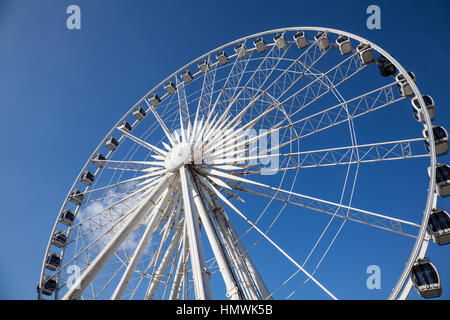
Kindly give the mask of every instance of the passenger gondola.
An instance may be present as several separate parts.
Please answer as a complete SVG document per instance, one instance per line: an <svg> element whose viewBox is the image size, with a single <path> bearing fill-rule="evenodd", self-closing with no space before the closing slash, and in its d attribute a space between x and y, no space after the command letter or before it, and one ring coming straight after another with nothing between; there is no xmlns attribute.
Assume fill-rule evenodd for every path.
<svg viewBox="0 0 450 320"><path fill-rule="evenodd" d="M64 209L61 213L59 221L67 226L71 226L74 220L75 220L75 216L72 211L68 209Z"/></svg>
<svg viewBox="0 0 450 320"><path fill-rule="evenodd" d="M254 42L255 47L259 53L261 53L265 52L266 48L266 45L263 39L264 38L257 38Z"/></svg>
<svg viewBox="0 0 450 320"><path fill-rule="evenodd" d="M384 77L393 76L397 73L397 70L393 63L388 60L387 58L382 55L377 59L377 61L376 62L378 66L380 74Z"/></svg>
<svg viewBox="0 0 450 320"><path fill-rule="evenodd" d="M54 253L49 253L46 260L46 268L52 271L53 271L57 270L60 265L61 261L61 257L58 254Z"/></svg>
<svg viewBox="0 0 450 320"><path fill-rule="evenodd" d="M185 83L188 83L192 81L193 79L193 77L190 71L188 70L184 70L181 75L181 77Z"/></svg>
<svg viewBox="0 0 450 320"><path fill-rule="evenodd" d="M299 49L302 49L306 47L308 43L304 32L303 31L299 31L295 33L293 37L295 42Z"/></svg>
<svg viewBox="0 0 450 320"><path fill-rule="evenodd" d="M285 49L288 45L288 44L283 34L282 33L278 33L280 34L275 35L273 39L276 45L279 49Z"/></svg>
<svg viewBox="0 0 450 320"><path fill-rule="evenodd" d="M176 92L177 88L175 84L173 83L175 82L170 81L164 85L164 89L170 94L174 94Z"/></svg>
<svg viewBox="0 0 450 320"><path fill-rule="evenodd" d="M97 153L92 159L92 163L96 166L100 168L104 166L104 162L106 159L101 153Z"/></svg>
<svg viewBox="0 0 450 320"><path fill-rule="evenodd" d="M140 107L139 107L133 112L133 116L139 120L143 120L146 115L146 113L144 109Z"/></svg>
<svg viewBox="0 0 450 320"><path fill-rule="evenodd" d="M411 273L411 279L413 282L420 295L425 298L435 298L440 296L442 292L440 278L439 274L434 266L427 257L422 259L418 259L412 268Z"/></svg>
<svg viewBox="0 0 450 320"><path fill-rule="evenodd" d="M450 244L450 217L448 213L441 208L436 208L438 209L433 209L430 215L428 223L428 230L430 231L433 240L436 244L441 245Z"/></svg>
<svg viewBox="0 0 450 320"><path fill-rule="evenodd" d="M125 121L119 126L119 130L120 129L124 131L129 133L132 129L132 126L126 121Z"/></svg>
<svg viewBox="0 0 450 320"><path fill-rule="evenodd" d="M411 101L411 102L413 109L414 118L418 121L423 123L425 122L425 118L422 111L418 97L414 97ZM435 117L435 106L434 101L432 97L428 95L423 95L422 97L423 99L431 121L433 121Z"/></svg>
<svg viewBox="0 0 450 320"><path fill-rule="evenodd" d="M105 144L108 149L112 151L115 151L119 144L117 140L113 137L110 137L106 142Z"/></svg>
<svg viewBox="0 0 450 320"><path fill-rule="evenodd" d="M319 32L315 35L314 39L316 40L318 47L322 50L326 50L329 46L330 44L326 33L324 32Z"/></svg>
<svg viewBox="0 0 450 320"><path fill-rule="evenodd" d="M80 179L81 182L88 186L89 186L93 183L95 176L90 171L86 170L82 175Z"/></svg>
<svg viewBox="0 0 450 320"><path fill-rule="evenodd" d="M369 64L375 61L374 55L370 45L361 43L357 48L357 51L361 62L365 64Z"/></svg>
<svg viewBox="0 0 450 320"><path fill-rule="evenodd" d="M449 150L448 134L445 128L444 128L440 126L433 126L432 130L434 139L435 148L436 156L439 156L447 154ZM425 140L425 147L428 152L430 152L430 147L428 130L424 128L423 132L423 136L428 140Z"/></svg>
<svg viewBox="0 0 450 320"><path fill-rule="evenodd" d="M435 180L436 186L435 184L437 194L442 197L446 197L450 195L450 168L448 165L444 164L437 164L436 167L436 182Z"/></svg>
<svg viewBox="0 0 450 320"><path fill-rule="evenodd" d="M81 205L82 202L84 198L84 194L79 190L73 190L69 196L68 200L77 205Z"/></svg>
<svg viewBox="0 0 450 320"><path fill-rule="evenodd" d="M344 55L346 55L350 53L353 49L350 41L348 37L346 36L340 35L336 40L336 44L337 44L341 54Z"/></svg>
<svg viewBox="0 0 450 320"><path fill-rule="evenodd" d="M245 44L239 43L241 44L237 44L234 49L236 53L239 58L244 58L246 55L247 51L245 46L243 45Z"/></svg>

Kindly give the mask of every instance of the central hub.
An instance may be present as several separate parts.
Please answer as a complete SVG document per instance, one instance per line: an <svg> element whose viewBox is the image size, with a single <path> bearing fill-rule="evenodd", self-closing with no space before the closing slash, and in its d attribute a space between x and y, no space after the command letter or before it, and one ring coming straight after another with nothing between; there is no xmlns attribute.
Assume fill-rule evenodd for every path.
<svg viewBox="0 0 450 320"><path fill-rule="evenodd" d="M164 162L164 167L169 171L175 171L190 161L191 153L191 148L189 143L185 142L180 142L182 143L177 144L171 149L167 152L166 158Z"/></svg>

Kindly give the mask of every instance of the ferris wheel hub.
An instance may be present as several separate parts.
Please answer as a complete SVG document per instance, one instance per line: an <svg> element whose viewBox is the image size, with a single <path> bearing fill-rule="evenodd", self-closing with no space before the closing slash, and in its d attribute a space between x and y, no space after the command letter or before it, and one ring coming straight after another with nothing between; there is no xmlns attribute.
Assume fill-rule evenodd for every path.
<svg viewBox="0 0 450 320"><path fill-rule="evenodd" d="M189 143L185 142L180 142L182 143L177 144L170 149L166 156L164 163L164 167L169 171L176 171L182 166L186 164L190 161L191 153L191 148Z"/></svg>

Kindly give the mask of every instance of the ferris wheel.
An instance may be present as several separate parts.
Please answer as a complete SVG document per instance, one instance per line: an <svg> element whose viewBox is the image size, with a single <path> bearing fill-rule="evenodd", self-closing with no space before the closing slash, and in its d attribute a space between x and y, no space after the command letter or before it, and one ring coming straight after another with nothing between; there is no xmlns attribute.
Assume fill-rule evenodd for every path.
<svg viewBox="0 0 450 320"><path fill-rule="evenodd" d="M98 145L75 180L56 218L45 253L37 290L39 299L256 299L351 298L351 274L365 266L371 255L391 272L392 291L387 299L406 299L414 286L424 298L440 296L442 291L439 273L426 254L430 240L441 246L450 242L450 217L439 205L439 198L450 195L450 168L436 159L448 152L448 132L436 123L435 102L431 96L420 93L413 73L407 71L388 53L374 43L344 31L318 27L295 27L262 32L233 41L201 56L167 77L130 108ZM398 199L408 199L407 204L398 205Z"/></svg>

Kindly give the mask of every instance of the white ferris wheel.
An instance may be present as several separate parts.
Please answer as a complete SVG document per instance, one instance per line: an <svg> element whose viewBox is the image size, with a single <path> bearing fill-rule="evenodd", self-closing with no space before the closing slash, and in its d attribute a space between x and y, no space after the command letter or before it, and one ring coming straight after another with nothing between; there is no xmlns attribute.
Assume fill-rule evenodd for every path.
<svg viewBox="0 0 450 320"><path fill-rule="evenodd" d="M352 266L362 267L373 254L383 267L392 272L390 299L406 299L413 287L425 298L439 296L442 290L439 274L426 255L430 240L440 245L450 243L450 217L438 204L438 198L450 195L450 168L435 159L449 151L447 130L435 123L435 105L431 96L420 93L413 73L405 70L389 53L367 40L344 31L318 27L296 27L268 31L238 39L201 56L167 77L130 108L98 145L73 183L54 224L45 253L37 290L39 299L248 299L359 298L350 295ZM401 208L395 198L410 203ZM377 249L376 245L389 246L389 250Z"/></svg>

